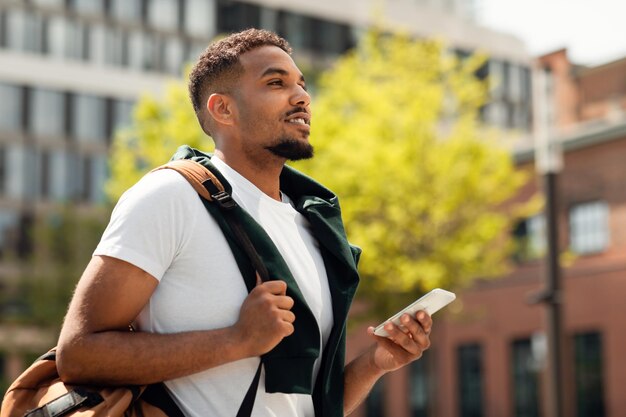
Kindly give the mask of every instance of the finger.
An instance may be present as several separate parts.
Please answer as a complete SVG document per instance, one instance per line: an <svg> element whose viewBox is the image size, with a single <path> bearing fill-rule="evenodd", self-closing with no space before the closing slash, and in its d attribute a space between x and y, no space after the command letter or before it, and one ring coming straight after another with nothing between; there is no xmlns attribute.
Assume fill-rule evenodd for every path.
<svg viewBox="0 0 626 417"><path fill-rule="evenodd" d="M411 333L407 333L403 332L400 328L392 323L388 323L385 327L390 339L396 344L403 348L404 350L413 355L417 354L421 351L415 342Z"/></svg>
<svg viewBox="0 0 626 417"><path fill-rule="evenodd" d="M289 323L294 323L295 321L295 314L292 312L288 310L285 310L281 316L282 320Z"/></svg>
<svg viewBox="0 0 626 417"><path fill-rule="evenodd" d="M405 313L400 319L401 327L407 335L414 335L419 332L423 331L421 326L417 319L412 317Z"/></svg>
<svg viewBox="0 0 626 417"><path fill-rule="evenodd" d="M292 323L290 322L285 321L283 324L283 333L284 337L286 337L292 334L295 330L295 329Z"/></svg>
<svg viewBox="0 0 626 417"><path fill-rule="evenodd" d="M262 287L267 291L272 294L277 295L285 295L286 293L287 286L285 282L280 280L275 280L271 281L268 281L261 284Z"/></svg>
<svg viewBox="0 0 626 417"><path fill-rule="evenodd" d="M291 310L294 304L294 300L290 297L285 295L283 296L277 296L276 299L276 306L281 309L286 310Z"/></svg>
<svg viewBox="0 0 626 417"><path fill-rule="evenodd" d="M429 336L430 332L430 326L432 322L426 313L421 312L416 315L416 318L412 318L408 315L402 317L401 320L402 324L410 330L410 336L417 345L420 350L425 350L429 348L430 344L430 340ZM419 316L423 321L417 321Z"/></svg>
<svg viewBox="0 0 626 417"><path fill-rule="evenodd" d="M431 316L424 311L420 311L416 314L416 318L420 324L424 332L428 335L431 333L432 329L432 324L433 324Z"/></svg>
<svg viewBox="0 0 626 417"><path fill-rule="evenodd" d="M411 360L416 359L416 355L420 355L420 352L414 353L409 353L406 349L390 338L382 336L375 335L372 328L371 333L368 329L368 333L376 340L376 342L392 355L394 358L400 362L407 362Z"/></svg>
<svg viewBox="0 0 626 417"><path fill-rule="evenodd" d="M256 285L258 286L262 284L263 282L258 272L256 272Z"/></svg>

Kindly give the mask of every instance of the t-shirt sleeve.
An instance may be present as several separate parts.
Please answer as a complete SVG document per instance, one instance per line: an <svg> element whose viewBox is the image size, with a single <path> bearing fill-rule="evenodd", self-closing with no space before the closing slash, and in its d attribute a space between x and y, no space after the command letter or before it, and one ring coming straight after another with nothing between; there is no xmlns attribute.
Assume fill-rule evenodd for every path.
<svg viewBox="0 0 626 417"><path fill-rule="evenodd" d="M189 234L185 231L192 227L194 210L190 210L190 204L201 204L195 191L181 175L172 170L161 170L149 174L124 193L113 210L110 221L93 255L101 255L113 257L130 263L142 269L157 279L160 280L179 252Z"/></svg>

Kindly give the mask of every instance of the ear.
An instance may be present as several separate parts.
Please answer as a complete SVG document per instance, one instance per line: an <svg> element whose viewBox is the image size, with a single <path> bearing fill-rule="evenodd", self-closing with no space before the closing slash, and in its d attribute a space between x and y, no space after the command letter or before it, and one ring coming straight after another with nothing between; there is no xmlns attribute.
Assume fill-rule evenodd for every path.
<svg viewBox="0 0 626 417"><path fill-rule="evenodd" d="M234 123L233 117L234 115L234 103L230 97L224 94L214 93L207 99L206 107L209 114L218 124L231 125Z"/></svg>

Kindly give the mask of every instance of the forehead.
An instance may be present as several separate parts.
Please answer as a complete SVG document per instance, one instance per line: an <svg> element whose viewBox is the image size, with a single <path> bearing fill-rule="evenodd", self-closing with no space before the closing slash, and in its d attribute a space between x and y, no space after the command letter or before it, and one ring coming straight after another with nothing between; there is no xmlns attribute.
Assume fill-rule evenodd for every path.
<svg viewBox="0 0 626 417"><path fill-rule="evenodd" d="M300 77L301 73L290 55L278 47L274 46L263 46L246 52L240 56L240 62L244 69L244 76L259 78L269 69L279 69Z"/></svg>

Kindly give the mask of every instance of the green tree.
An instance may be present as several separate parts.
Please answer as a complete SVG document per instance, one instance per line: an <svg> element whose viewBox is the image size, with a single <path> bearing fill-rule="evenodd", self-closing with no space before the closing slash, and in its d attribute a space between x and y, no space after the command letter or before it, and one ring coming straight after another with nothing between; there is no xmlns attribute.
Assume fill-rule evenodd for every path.
<svg viewBox="0 0 626 417"><path fill-rule="evenodd" d="M135 183L151 169L166 163L179 146L185 144L205 150L213 149L213 142L200 128L188 95L186 85L181 81L174 81L167 87L164 99L158 99L152 96L146 95L139 100L134 110L132 125L128 128L117 132L112 147L110 162L111 176L106 185L106 192L111 201L116 201L123 192Z"/></svg>
<svg viewBox="0 0 626 417"><path fill-rule="evenodd" d="M485 61L484 57L476 56L461 60L454 57L438 42L412 40L405 36L387 36L373 31L367 34L356 49L338 60L333 68L322 76L313 108L312 142L316 148L316 158L296 165L332 189L340 198L348 236L364 249L360 266L362 281L358 294L370 300L370 312L385 316L409 300L434 287L457 289L468 285L476 278L494 277L502 273L507 263L511 246L508 235L515 212L514 208L504 205L523 182L523 175L516 171L509 154L479 122L479 110L487 100L487 86L474 75Z"/></svg>
<svg viewBox="0 0 626 417"><path fill-rule="evenodd" d="M74 288L87 264L105 226L110 209L102 207L86 211L69 206L36 217L30 229L32 236L32 251L28 256L18 262L19 278L5 301L13 305L10 314L6 314L3 321L11 321L51 329L55 332L59 331Z"/></svg>
<svg viewBox="0 0 626 417"><path fill-rule="evenodd" d="M415 41L403 36L383 36L373 31L364 37L357 49L338 60L333 68L322 75L314 97L312 141L316 148L316 158L296 165L316 178L340 195L349 238L364 248L361 265L362 283L358 294L371 301L372 311L379 315L385 315L434 286L455 289L468 285L477 277L493 277L503 272L512 246L507 236L515 210L504 204L524 181L522 175L516 171L508 153L479 122L478 115L487 98L487 86L474 75L485 59L477 56L460 61L446 52L440 43L428 41ZM186 144L206 150L213 149L213 142L200 130L183 81L171 84L163 101L147 96L138 101L131 127L115 136L111 159L111 178L107 186L108 195L114 200L150 169L166 162L179 145Z"/></svg>

